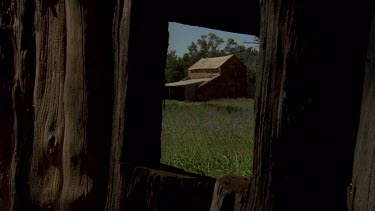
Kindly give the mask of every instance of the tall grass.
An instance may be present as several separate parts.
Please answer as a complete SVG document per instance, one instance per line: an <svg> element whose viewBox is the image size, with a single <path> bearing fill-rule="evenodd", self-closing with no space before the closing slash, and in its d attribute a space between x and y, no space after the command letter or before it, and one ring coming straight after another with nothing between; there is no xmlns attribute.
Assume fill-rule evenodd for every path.
<svg viewBox="0 0 375 211"><path fill-rule="evenodd" d="M253 127L254 123L253 110L253 101L249 99L226 99L222 100L209 101L204 103L196 102L191 103L172 101L166 101L165 109L163 110L162 139L162 157L161 162L172 166L185 169L187 171L204 175L215 177L228 173L233 173L245 176L251 175L253 150Z"/></svg>

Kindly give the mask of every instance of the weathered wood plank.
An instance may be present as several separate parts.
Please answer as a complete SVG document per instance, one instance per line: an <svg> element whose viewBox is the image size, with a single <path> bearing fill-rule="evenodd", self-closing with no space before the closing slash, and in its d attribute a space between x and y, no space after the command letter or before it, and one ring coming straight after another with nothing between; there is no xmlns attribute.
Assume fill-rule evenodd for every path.
<svg viewBox="0 0 375 211"><path fill-rule="evenodd" d="M255 133L254 142L254 168L250 186L249 205L246 210L346 210L346 189L350 182L355 138L358 126L365 54L367 43L370 0L353 4L341 1L302 1L292 0L284 1L262 0L261 5L261 40L260 73L257 80ZM344 45L349 40L356 40L356 45Z"/></svg>
<svg viewBox="0 0 375 211"><path fill-rule="evenodd" d="M210 210L213 211L229 211L227 210L239 211L245 206L246 198L248 193L247 193L249 182L249 178L243 177L238 175L234 175L228 174L230 175L224 175L218 178L215 183L213 196Z"/></svg>
<svg viewBox="0 0 375 211"><path fill-rule="evenodd" d="M87 170L88 136L88 104L87 73L86 60L87 30L86 26L87 22L85 13L88 11L85 9L82 1L74 0L65 0L66 10L66 26L67 30L66 61L66 72L64 88L64 102L65 124L62 159L63 181L61 196L60 200L61 204L61 209L68 210L75 209L88 203L85 199L88 194L92 191L94 183L92 179L88 174Z"/></svg>
<svg viewBox="0 0 375 211"><path fill-rule="evenodd" d="M128 69L125 69L128 75L126 89L125 116L124 129L125 133L124 142L123 161L140 164L158 164L161 156L160 143L162 115L162 100L164 84L164 71L166 59L166 54L168 46L168 23L165 14L165 2L160 2L141 0L131 3L131 13L129 29L128 57L127 64ZM152 48L150 48L150 43L146 41L151 38L152 42ZM144 14L147 14L149 18L145 18ZM146 56L145 51L149 55L153 56Z"/></svg>
<svg viewBox="0 0 375 211"><path fill-rule="evenodd" d="M26 209L29 200L28 193L27 177L30 167L29 162L32 150L34 128L33 123L34 110L33 105L33 100L35 69L35 39L33 33L33 27L35 7L35 2L32 0L13 0L11 3L10 12L12 17L12 21L10 29L12 34L13 54L13 66L14 70L13 74L12 91L12 106L13 112L12 116L13 128L12 136L13 140L12 148L12 161L9 171L11 210L19 210Z"/></svg>
<svg viewBox="0 0 375 211"><path fill-rule="evenodd" d="M12 134L13 130L12 115L12 92L11 92L13 76L13 49L11 37L11 33L5 28L0 28L0 96L0 210L8 211L10 207L9 188L9 177L8 170L10 166L11 162L12 154Z"/></svg>
<svg viewBox="0 0 375 211"><path fill-rule="evenodd" d="M113 19L114 1L108 1L104 4L100 1L65 0L67 38L66 43L66 69L63 98L64 102L64 117L65 124L62 160L63 181L60 200L60 208L64 210L87 209L104 209L106 197L109 154L110 150L112 110L113 100L113 63L112 32L111 27Z"/></svg>
<svg viewBox="0 0 375 211"><path fill-rule="evenodd" d="M362 105L360 119L360 123L354 157L352 188L352 193L353 197L352 202L352 211L368 211L375 210L375 154L375 7L373 7L372 21L370 27L369 40L367 54L364 82L362 100Z"/></svg>
<svg viewBox="0 0 375 211"><path fill-rule="evenodd" d="M168 47L168 23L165 17L164 10L164 2L144 1L118 0L117 3L113 27L113 33L115 61L114 102L113 109L112 140L107 201L106 210L123 210L126 189L127 169L126 165L130 166L143 165L158 165L160 160L161 112L161 108L164 80L164 71L167 47ZM147 14L147 18L143 15Z"/></svg>
<svg viewBox="0 0 375 211"><path fill-rule="evenodd" d="M108 191L106 205L106 210L123 210L123 200L125 197L125 187L126 177L125 168L123 165L124 130L125 118L125 106L127 93L128 69L128 58L130 22L131 0L118 0L115 9L113 26L114 70L114 93L112 131L112 137L109 172L108 185Z"/></svg>
<svg viewBox="0 0 375 211"><path fill-rule="evenodd" d="M215 181L213 178L199 177L195 177L190 175L186 175L142 167L137 167L132 175L127 192L125 204L125 210L136 210L140 211L145 210L157 210L164 211L169 210L192 211L208 211L210 208L213 189Z"/></svg>
<svg viewBox="0 0 375 211"><path fill-rule="evenodd" d="M62 156L64 136L64 103L63 99L65 75L66 45L65 1L61 0L56 2L44 1L37 1L36 6L36 21L35 25L36 43L36 73L34 99L35 120L34 123L34 142L30 173L29 177L30 191L30 198L35 209L52 209L59 210L60 195L63 181L62 162Z"/></svg>

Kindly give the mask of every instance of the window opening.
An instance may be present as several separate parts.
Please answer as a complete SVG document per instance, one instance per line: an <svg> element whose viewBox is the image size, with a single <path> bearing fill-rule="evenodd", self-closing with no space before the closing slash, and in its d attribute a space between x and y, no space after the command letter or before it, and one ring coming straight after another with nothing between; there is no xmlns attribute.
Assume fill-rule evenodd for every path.
<svg viewBox="0 0 375 211"><path fill-rule="evenodd" d="M229 173L247 176L251 174L253 155L254 101L255 91L255 81L258 52L258 40L255 36L231 33L169 22L169 45L165 73L165 87L162 128L162 154L161 163L184 169L186 171L214 177Z"/></svg>

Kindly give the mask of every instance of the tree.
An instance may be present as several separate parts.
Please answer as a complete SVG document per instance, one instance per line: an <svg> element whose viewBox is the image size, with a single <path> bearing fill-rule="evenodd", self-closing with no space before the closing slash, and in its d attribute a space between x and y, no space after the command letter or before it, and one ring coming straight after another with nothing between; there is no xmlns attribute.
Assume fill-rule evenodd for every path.
<svg viewBox="0 0 375 211"><path fill-rule="evenodd" d="M168 52L167 58L166 79L168 81L172 81L170 80L186 77L187 69L201 58L206 58L224 56L228 55L233 54L238 58L247 66L249 79L251 82L255 82L255 70L257 69L258 51L254 48L250 47L246 47L235 42L234 39L230 38L225 42L224 39L212 33L206 34L208 35L203 35L194 42L187 46L187 53L184 54L182 58L178 57L174 51ZM178 68L174 72L172 68ZM184 70L183 72L181 69L182 67ZM173 77L177 75L180 77ZM224 43L226 45L222 47Z"/></svg>
<svg viewBox="0 0 375 211"><path fill-rule="evenodd" d="M232 54L243 51L244 46L239 46L237 42L233 41L235 40L231 38L229 38L226 43L226 45L223 50L225 54Z"/></svg>
<svg viewBox="0 0 375 211"><path fill-rule="evenodd" d="M166 62L165 75L165 79L166 83L180 80L187 77L188 68L200 59L205 58L222 56L234 54L238 58L247 66L247 75L249 84L249 88L248 92L253 93L256 88L252 86L256 84L256 71L258 68L258 51L254 48L250 47L246 47L237 43L234 39L230 38L225 42L222 38L212 33L206 34L208 35L203 35L194 42L187 46L187 50L188 52L184 54L182 58L176 55L176 51L173 50L168 52ZM226 45L222 47L224 43Z"/></svg>
<svg viewBox="0 0 375 211"><path fill-rule="evenodd" d="M183 55L182 63L185 68L185 72L187 72L187 68L202 58L206 58L222 56L233 54L241 60L247 67L249 80L251 83L255 83L255 79L257 67L258 51L254 48L250 47L246 47L237 43L234 39L230 38L225 42L222 38L212 33L199 37L196 42L192 42L187 48L188 52ZM221 47L225 43L224 49Z"/></svg>
<svg viewBox="0 0 375 211"><path fill-rule="evenodd" d="M224 40L220 37L213 33L210 33L206 35L203 35L199 38L198 38L196 42L192 42L188 47L187 45L188 54L192 57L197 57L204 58L215 57L223 55L223 53L221 49L221 46L224 42Z"/></svg>
<svg viewBox="0 0 375 211"><path fill-rule="evenodd" d="M184 66L183 60L179 57L177 55L175 50L172 50L168 52L167 56L165 72L165 78L166 82L172 82L180 80L186 76L186 70Z"/></svg>

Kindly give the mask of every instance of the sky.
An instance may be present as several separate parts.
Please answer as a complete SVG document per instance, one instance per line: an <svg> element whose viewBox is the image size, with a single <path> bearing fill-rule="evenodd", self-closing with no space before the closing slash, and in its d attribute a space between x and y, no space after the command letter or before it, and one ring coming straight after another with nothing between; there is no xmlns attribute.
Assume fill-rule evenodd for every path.
<svg viewBox="0 0 375 211"><path fill-rule="evenodd" d="M173 22L169 22L169 44L168 51L172 50L176 50L176 54L179 56L183 56L183 54L187 52L187 46L191 44L191 42L196 42L197 39L201 37L201 35L205 35L209 33L214 33L225 40L225 41L229 38L233 38L239 45L243 45L246 47L254 47L258 49L258 46L254 44L248 44L243 42L250 42L254 40L254 36L234 33L217 30L181 24Z"/></svg>

